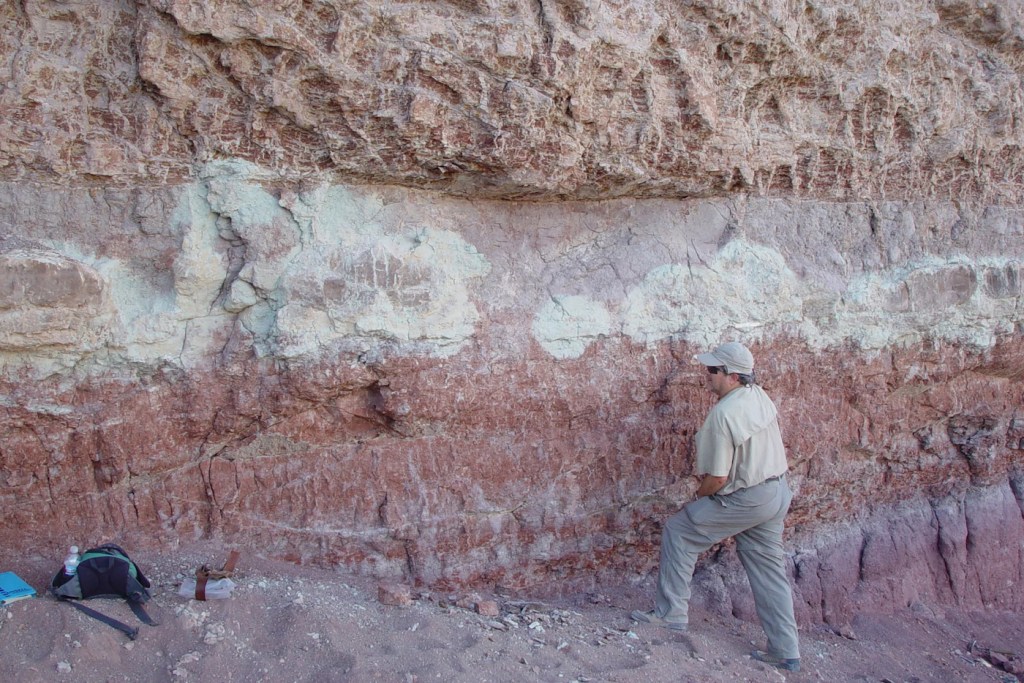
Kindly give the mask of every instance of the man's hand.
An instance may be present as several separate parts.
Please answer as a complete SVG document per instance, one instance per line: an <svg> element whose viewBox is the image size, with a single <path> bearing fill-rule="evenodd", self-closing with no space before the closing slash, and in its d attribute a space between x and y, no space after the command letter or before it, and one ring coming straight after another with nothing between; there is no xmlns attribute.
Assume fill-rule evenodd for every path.
<svg viewBox="0 0 1024 683"><path fill-rule="evenodd" d="M698 490L695 497L699 498L709 496L716 493L725 486L728 478L725 476L720 476L704 475L702 479Z"/></svg>

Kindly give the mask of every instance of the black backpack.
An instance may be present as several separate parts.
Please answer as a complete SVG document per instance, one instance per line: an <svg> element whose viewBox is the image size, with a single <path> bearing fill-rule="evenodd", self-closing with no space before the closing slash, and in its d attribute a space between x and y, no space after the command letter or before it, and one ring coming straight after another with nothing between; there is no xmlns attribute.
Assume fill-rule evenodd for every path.
<svg viewBox="0 0 1024 683"><path fill-rule="evenodd" d="M151 597L148 589L151 585L140 569L118 545L106 544L89 550L82 554L75 574L69 577L61 567L51 582L50 590L59 600L68 601L72 606L88 615L124 632L133 641L139 630L73 601L102 597L120 597L126 599L131 609L140 620L150 625L157 625L141 606Z"/></svg>

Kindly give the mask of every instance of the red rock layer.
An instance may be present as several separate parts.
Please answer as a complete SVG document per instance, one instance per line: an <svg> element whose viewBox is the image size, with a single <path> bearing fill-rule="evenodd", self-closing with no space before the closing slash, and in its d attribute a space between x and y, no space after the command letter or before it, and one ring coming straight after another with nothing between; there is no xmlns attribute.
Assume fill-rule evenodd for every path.
<svg viewBox="0 0 1024 683"><path fill-rule="evenodd" d="M689 362L693 347L663 345L649 351L623 342L605 342L574 361L554 361L537 347L527 358L485 357L480 350L445 360L387 358L368 366L344 357L301 368L226 355L218 368L188 376L172 369L79 382L7 383L0 481L4 513L0 543L23 543L26 531L46 547L85 543L113 534L135 545L168 546L183 538L218 538L302 562L338 563L349 568L442 586L468 582L544 591L645 572L654 566L660 520L694 492L692 438L711 402L703 377ZM841 618L857 606L899 604L928 599L1020 608L1022 598L1006 584L1020 580L1024 534L1024 417L1020 413L1024 343L1015 335L984 355L942 345L886 353L870 358L846 348L814 354L795 341L755 347L761 378L781 409L797 497L789 521L796 582L806 619Z"/></svg>

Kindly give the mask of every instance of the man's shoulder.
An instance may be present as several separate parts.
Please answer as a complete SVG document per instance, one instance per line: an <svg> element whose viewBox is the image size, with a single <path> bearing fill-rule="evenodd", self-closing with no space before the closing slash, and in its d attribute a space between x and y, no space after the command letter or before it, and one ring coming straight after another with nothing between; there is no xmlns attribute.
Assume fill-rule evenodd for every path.
<svg viewBox="0 0 1024 683"><path fill-rule="evenodd" d="M753 384L751 385L738 387L729 393L718 402L715 407L725 411L739 409L752 403L773 402L768 395L759 385Z"/></svg>
<svg viewBox="0 0 1024 683"><path fill-rule="evenodd" d="M769 404L774 406L774 402L768 393L760 386L755 384L740 388L733 392L736 396L735 404L739 405L748 404Z"/></svg>
<svg viewBox="0 0 1024 683"><path fill-rule="evenodd" d="M728 395L715 406L719 410L713 419L716 423L727 427L729 431L742 440L751 434L763 428L772 421L777 420L778 412L776 407L765 391L756 385L737 389Z"/></svg>

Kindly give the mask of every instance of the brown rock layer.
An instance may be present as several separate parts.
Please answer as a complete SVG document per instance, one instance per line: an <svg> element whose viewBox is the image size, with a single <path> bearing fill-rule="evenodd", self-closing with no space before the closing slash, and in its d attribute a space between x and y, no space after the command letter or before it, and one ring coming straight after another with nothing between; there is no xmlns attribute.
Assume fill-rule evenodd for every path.
<svg viewBox="0 0 1024 683"><path fill-rule="evenodd" d="M191 176L194 163L228 156L291 174L331 172L341 179L429 186L471 196L515 197L712 196L738 192L804 197L1020 201L1022 184L1020 74L1024 30L1020 3L942 2L763 3L755 7L729 0L617 2L496 0L410 3L266 3L241 0L69 3L31 0L0 9L7 31L0 48L8 80L0 96L6 113L0 127L3 178L75 178L130 185Z"/></svg>

